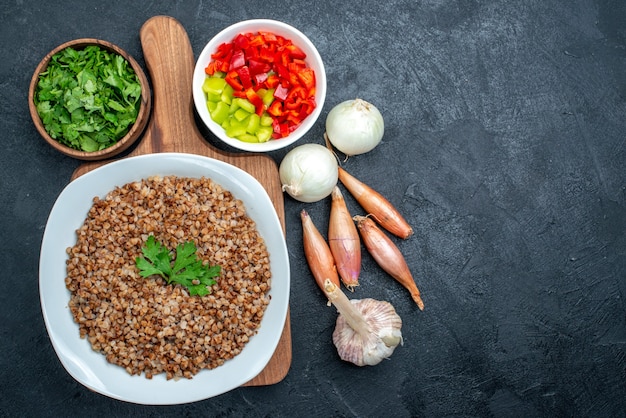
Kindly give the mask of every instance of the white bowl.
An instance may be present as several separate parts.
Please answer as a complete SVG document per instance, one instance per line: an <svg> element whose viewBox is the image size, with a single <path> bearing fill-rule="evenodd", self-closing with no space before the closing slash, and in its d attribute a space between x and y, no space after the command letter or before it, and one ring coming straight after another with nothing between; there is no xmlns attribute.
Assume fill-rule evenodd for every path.
<svg viewBox="0 0 626 418"><path fill-rule="evenodd" d="M239 22L224 29L211 39L202 51L198 58L194 69L192 86L194 103L199 116L212 133L222 141L231 146L245 151L260 152L272 151L286 147L294 143L308 132L317 120L322 110L325 101L327 84L325 69L322 59L314 45L305 35L295 28L283 22L266 19L256 19ZM236 35L249 32L254 33L260 31L268 31L290 40L301 49L307 56L305 60L310 68L315 72L316 80L316 108L302 123L299 127L287 137L276 140L272 139L264 143L248 143L227 136L223 128L212 120L207 108L206 96L202 89L202 85L206 77L205 68L211 60L211 56L220 44L231 42Z"/></svg>
<svg viewBox="0 0 626 418"><path fill-rule="evenodd" d="M53 206L44 233L40 257L39 282L40 298L45 324L52 344L62 364L71 376L90 389L112 398L139 404L180 404L209 398L243 385L261 372L270 360L277 346L283 330L287 314L290 286L290 271L285 239L279 219L270 198L259 182L245 171L224 162L201 156L178 153L159 153L127 158L107 164L72 181L62 192ZM79 337L79 330L68 307L70 293L65 284L67 255L65 249L76 243L76 230L82 225L95 195L102 197L115 188L153 175L172 175L197 178L208 177L228 190L245 204L248 215L255 221L259 232L264 239L270 256L272 278L270 294L271 300L267 307L257 334L252 336L240 354L215 369L202 370L191 379L167 380L163 373L148 379L143 376L131 376L122 367L108 363L104 355L93 351L88 341Z"/></svg>

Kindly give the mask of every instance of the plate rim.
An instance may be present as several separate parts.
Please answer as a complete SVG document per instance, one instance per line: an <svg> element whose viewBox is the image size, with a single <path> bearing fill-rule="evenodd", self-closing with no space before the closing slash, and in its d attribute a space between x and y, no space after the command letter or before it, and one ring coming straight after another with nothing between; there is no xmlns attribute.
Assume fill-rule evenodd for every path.
<svg viewBox="0 0 626 418"><path fill-rule="evenodd" d="M207 399L240 387L258 375L270 361L279 343L287 317L290 291L290 269L285 234L274 205L265 189L253 175L238 167L215 158L187 153L170 152L135 156L113 161L84 174L68 183L57 198L51 210L43 233L39 263L39 298L47 333L56 354L66 371L77 381L91 390L112 398L133 403L151 405L166 405L187 403ZM94 192L80 199L83 206L91 207L93 196L103 196L115 187L155 175L165 176L171 174L181 177L208 177L232 193L246 205L246 210L257 225L258 233L272 231L271 238L261 234L266 242L274 246L279 242L271 256L277 261L272 260L272 297L261 324L268 323L268 310L272 313L271 318L280 322L279 330L271 333L271 344L261 358L254 361L250 369L242 371L241 377L222 376L230 362L242 357L247 347L253 347L256 335L251 338L239 355L215 369L201 371L191 379L181 379L177 381L167 381L162 373L148 380L144 375L132 376L119 366L107 363L104 355L93 351L87 340L79 337L78 328L67 307L70 294L62 281L62 289L57 291L67 295L67 300L54 301L47 290L51 284L44 282L50 278L58 280L58 273L48 272L50 247L54 244L58 227L56 221L64 204L82 187L95 183ZM102 370L103 360L105 369L126 383L132 380L132 385L146 382L146 388L152 389L149 394L141 393L124 394L118 390L112 390L108 381L111 376L105 376L106 383L93 369ZM71 338L80 348L71 349L57 329L60 325L51 322L59 317L59 303L66 310L75 332L75 339ZM226 379L226 383L217 389L214 385L202 394L188 390L199 382L206 383L207 375L219 376ZM75 243L75 228L69 226L82 225L87 214L87 210L68 223L63 233L72 235ZM99 363L90 367L83 358L73 357L77 350L85 352L85 345L88 350L87 356ZM222 184L226 175L231 176L229 180L238 186L236 191ZM141 166L140 172L130 174L123 170L128 167ZM264 223L258 223L258 208L263 208ZM56 244L55 253L65 252L66 246ZM280 289L274 282L275 277L282 278ZM183 391L171 390L172 383ZM254 193L254 202L249 202L250 193ZM167 391L162 391L164 382L169 386ZM196 170L204 170L212 175L199 172L192 174ZM118 177L133 177L122 182ZM62 261L64 272L66 255ZM113 177L102 179L113 172ZM267 214L268 204L272 210ZM148 170L151 174L141 174ZM280 231L279 238L274 235ZM160 163L155 165L153 159ZM281 275L275 275L279 270Z"/></svg>

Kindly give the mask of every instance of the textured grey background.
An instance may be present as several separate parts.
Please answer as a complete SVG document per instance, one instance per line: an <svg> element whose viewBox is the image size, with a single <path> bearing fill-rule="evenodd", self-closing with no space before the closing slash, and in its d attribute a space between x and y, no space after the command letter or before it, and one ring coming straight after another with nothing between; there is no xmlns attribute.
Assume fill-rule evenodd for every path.
<svg viewBox="0 0 626 418"><path fill-rule="evenodd" d="M359 1L347 6L335 1L293 2L112 1L52 2L2 0L0 7L0 139L1 280L0 285L0 416L309 416L623 416L626 412L626 172L626 3L621 0L443 1ZM268 16L294 25L310 37L324 59L328 77L328 98L319 123L302 141L321 143L326 113L338 102L358 96L375 104L385 116L386 130L382 144L370 153L347 160L345 168L387 196L405 214L417 233L410 239L399 243L423 293L426 310L419 313L405 290L379 270L370 257L364 255L362 285L351 297L374 297L392 302L403 319L404 345L378 367L360 369L340 361L330 340L336 314L324 302L310 275L302 253L299 211L306 208L322 232L327 228L329 201L304 205L286 197L285 205L293 282L291 296L293 362L287 378L275 386L241 389L191 405L161 407L139 406L115 401L85 389L67 374L56 357L44 327L38 297L38 260L40 243L50 209L79 162L62 156L44 144L31 122L27 105L28 82L36 65L49 50L70 39L96 36L124 47L143 65L138 31L149 17L162 14L174 16L186 27L196 56L216 32L239 20ZM358 214L360 207L347 196L349 208ZM286 150L271 154L279 163Z"/></svg>

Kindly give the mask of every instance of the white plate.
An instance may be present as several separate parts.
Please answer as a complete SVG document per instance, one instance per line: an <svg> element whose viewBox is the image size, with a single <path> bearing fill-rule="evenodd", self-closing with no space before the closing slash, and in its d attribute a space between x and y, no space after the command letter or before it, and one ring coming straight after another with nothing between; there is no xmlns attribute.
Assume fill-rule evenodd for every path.
<svg viewBox="0 0 626 418"><path fill-rule="evenodd" d="M112 398L139 404L161 405L186 403L206 399L239 387L260 373L270 360L277 346L285 323L289 300L290 273L287 249L280 222L267 192L256 179L246 172L232 165L206 157L179 153L161 153L128 158L109 163L74 180L63 190L52 208L43 237L40 259L39 287L43 316L53 346L63 366L76 380L90 389ZM80 339L78 326L73 320L68 304L70 293L65 286L67 249L76 243L75 231L82 225L95 195L102 197L115 188L153 175L176 175L182 177L209 177L245 203L248 215L255 221L260 234L265 240L270 257L272 277L270 300L258 333L252 337L240 354L215 369L201 371L191 379L166 380L164 373L148 379L143 376L132 376L119 366L108 363L103 355L92 350L86 339Z"/></svg>

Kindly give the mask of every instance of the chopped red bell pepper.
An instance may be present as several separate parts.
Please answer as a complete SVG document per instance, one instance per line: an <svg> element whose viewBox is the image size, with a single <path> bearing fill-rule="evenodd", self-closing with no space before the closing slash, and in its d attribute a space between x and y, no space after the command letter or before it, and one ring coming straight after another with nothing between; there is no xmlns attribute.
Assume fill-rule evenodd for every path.
<svg viewBox="0 0 626 418"><path fill-rule="evenodd" d="M268 88L277 88L278 85L280 85L280 79L276 74L270 73L272 74L268 74L268 77L265 83Z"/></svg>
<svg viewBox="0 0 626 418"><path fill-rule="evenodd" d="M289 76L289 71L286 66L285 66L280 63L274 63L274 68L279 78L283 80L287 80L288 82Z"/></svg>
<svg viewBox="0 0 626 418"><path fill-rule="evenodd" d="M289 51L285 48L282 48L277 51L277 54L276 61L279 62L286 67L289 67L290 63L293 63L292 58Z"/></svg>
<svg viewBox="0 0 626 418"><path fill-rule="evenodd" d="M256 88L259 88L265 84L268 78L268 74L266 73L258 73L253 76L253 83Z"/></svg>
<svg viewBox="0 0 626 418"><path fill-rule="evenodd" d="M311 68L307 67L300 70L297 74L301 84L308 90L314 88L316 83L315 74Z"/></svg>
<svg viewBox="0 0 626 418"><path fill-rule="evenodd" d="M288 75L286 78L291 86L299 86L299 79L297 73L293 71L289 71L288 74Z"/></svg>
<svg viewBox="0 0 626 418"><path fill-rule="evenodd" d="M254 59L259 59L259 52L258 48L254 47L250 47L246 49L245 48L244 52L246 59L249 65L249 60Z"/></svg>
<svg viewBox="0 0 626 418"><path fill-rule="evenodd" d="M246 35L242 34L238 34L234 39L232 43L236 49L243 50L247 49L249 46L249 39Z"/></svg>
<svg viewBox="0 0 626 418"><path fill-rule="evenodd" d="M252 80L249 67L245 65L240 67L236 70L236 71L240 81L243 88L244 89L248 89L252 87Z"/></svg>
<svg viewBox="0 0 626 418"><path fill-rule="evenodd" d="M213 75L216 71L215 69L217 65L217 61L211 61L207 66L205 69L205 74L209 75Z"/></svg>
<svg viewBox="0 0 626 418"><path fill-rule="evenodd" d="M240 50L234 50L230 63L229 71L230 70L238 69L246 64L245 54L244 56L244 51L239 49Z"/></svg>
<svg viewBox="0 0 626 418"><path fill-rule="evenodd" d="M266 43L273 43L277 41L277 38L275 34L271 32L259 31L259 33L264 39Z"/></svg>
<svg viewBox="0 0 626 418"><path fill-rule="evenodd" d="M298 125L302 122L302 118L300 117L299 112L296 112L292 110L286 113L286 117L285 119L290 122L294 125Z"/></svg>
<svg viewBox="0 0 626 418"><path fill-rule="evenodd" d="M217 61L220 63L219 67L219 71L224 73L228 72L228 71L230 64L230 56L228 56L228 57L221 61Z"/></svg>
<svg viewBox="0 0 626 418"><path fill-rule="evenodd" d="M248 61L248 65L250 69L251 74L254 75L261 73L268 73L271 69L271 65L258 59L253 58L249 58Z"/></svg>
<svg viewBox="0 0 626 418"><path fill-rule="evenodd" d="M306 55L300 48L293 44L290 44L286 46L286 48L289 52L291 57L295 59L303 59L307 56Z"/></svg>
<svg viewBox="0 0 626 418"><path fill-rule="evenodd" d="M267 111L271 116L275 117L275 119L283 115L283 111L282 107L283 107L282 103L279 101L276 101L272 102Z"/></svg>
<svg viewBox="0 0 626 418"><path fill-rule="evenodd" d="M215 53L211 55L212 60L204 70L209 77L223 72L225 80L233 89L233 96L245 98L255 106L255 112L260 116L265 112L273 117L273 138L281 138L289 135L316 108L315 97L316 86L315 72L307 65L305 52L290 40L270 32L261 31L257 33L245 33L236 35L232 42L219 45ZM259 88L274 89L273 102L267 107L263 102L263 98L256 93Z"/></svg>
<svg viewBox="0 0 626 418"><path fill-rule="evenodd" d="M306 94L306 90L300 86L296 86L290 90L285 101L287 107L291 109L296 108L300 104L301 100L305 99L307 95Z"/></svg>
<svg viewBox="0 0 626 418"><path fill-rule="evenodd" d="M235 71L231 71L227 73L225 77L225 81L235 90L233 91L243 91L243 86L241 82L239 81L237 72Z"/></svg>
<svg viewBox="0 0 626 418"><path fill-rule="evenodd" d="M289 135L290 131L289 123L285 122L281 122L277 120L274 120L272 125L273 127L273 133L272 137L276 139L283 138Z"/></svg>
<svg viewBox="0 0 626 418"><path fill-rule="evenodd" d="M211 55L211 58L216 59L222 59L228 56L231 52L234 46L230 43L223 43L218 46L218 47L216 52Z"/></svg>
<svg viewBox="0 0 626 418"><path fill-rule="evenodd" d="M301 112L307 115L311 114L316 107L316 105L314 97L310 96L310 97L306 99L301 101L301 109L300 107Z"/></svg>
<svg viewBox="0 0 626 418"><path fill-rule="evenodd" d="M262 98L258 95L254 89L250 87L245 90L246 98L255 106L256 114L260 116L262 116L264 109L265 111L265 106Z"/></svg>
<svg viewBox="0 0 626 418"><path fill-rule="evenodd" d="M266 44L266 40L263 35L259 33L258 35L248 34L247 36L249 43L249 47L258 47Z"/></svg>
<svg viewBox="0 0 626 418"><path fill-rule="evenodd" d="M232 44L224 44L219 45L217 52L211 55L213 61L206 67L205 71L208 75L212 75L218 72L227 72L229 69L232 56L233 52L232 48Z"/></svg>
<svg viewBox="0 0 626 418"><path fill-rule="evenodd" d="M287 98L289 93L289 89L281 85L277 85L275 90L274 93L274 97L284 102Z"/></svg>
<svg viewBox="0 0 626 418"><path fill-rule="evenodd" d="M269 63L273 63L274 61L275 49L275 45L264 45L259 48L259 53L258 55L259 59L265 62Z"/></svg>

